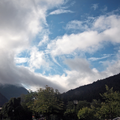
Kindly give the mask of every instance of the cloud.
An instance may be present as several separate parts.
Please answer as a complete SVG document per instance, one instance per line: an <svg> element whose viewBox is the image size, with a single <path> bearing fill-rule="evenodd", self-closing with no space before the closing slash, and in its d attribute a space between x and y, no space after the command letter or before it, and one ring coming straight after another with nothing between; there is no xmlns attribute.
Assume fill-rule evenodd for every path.
<svg viewBox="0 0 120 120"><path fill-rule="evenodd" d="M31 69L27 67L21 66L16 66L16 63L23 63L28 62L30 66L32 68L41 68L42 64L46 64L47 65L45 60L44 59L44 53L39 51L35 48L31 46L32 41L33 41L38 33L44 30L44 26L47 26L46 17L47 10L56 7L56 6L64 4L65 0L57 0L59 1L53 0L35 0L37 1L31 0L22 0L18 1L14 0L9 1L7 0L1 0L0 3L0 44L0 83L3 84L23 84L27 86L28 87L37 86L44 87L46 84L51 86L52 87L57 88L61 90L65 89L61 86L56 84L47 79L43 76L41 74L37 74ZM24 58L18 55L19 54L26 50L30 51L30 60L28 61L27 58Z"/></svg>
<svg viewBox="0 0 120 120"><path fill-rule="evenodd" d="M106 7L108 6L104 6L104 8L100 10L103 12L106 12L108 8Z"/></svg>
<svg viewBox="0 0 120 120"><path fill-rule="evenodd" d="M59 38L48 45L48 49L52 50L51 51L51 54L54 56L65 54L69 54L73 52L78 49L82 51L87 52L87 51L90 52L94 51L94 50L99 48L99 45L100 39L97 31L88 31L81 33L77 34L65 35L63 37Z"/></svg>
<svg viewBox="0 0 120 120"><path fill-rule="evenodd" d="M92 22L86 21L87 25L86 30L76 34L75 33L73 34L68 35L66 34L62 36L60 36L53 40L47 47L50 52L51 56L55 56L54 57L63 55L70 55L73 53L77 51L87 53L94 53L98 50L105 47L106 43L111 43L114 45L120 43L119 35L120 33L120 16L118 15L112 15L114 14L106 16L107 15L97 17L92 19ZM118 74L120 70L120 64L119 58L115 58L117 59L113 62L114 61L105 61L108 62L106 67L105 67L104 71L100 72L95 68L84 58L76 58L76 57L73 59L68 59L64 58L64 63L71 69L69 70L65 70L66 76L62 75L63 76L52 76L52 78L56 78L62 81L65 81L62 83L65 83L65 86L69 86L70 87L66 89L72 88L76 88L78 86L84 85L92 82L99 79L102 79L115 74ZM79 29L77 26L77 25L83 27L84 27L84 22L80 21L72 21L67 24L67 28L70 29ZM100 58L96 58L94 57L90 58L91 61L95 61L105 59L111 56L112 55L102 55L104 56Z"/></svg>
<svg viewBox="0 0 120 120"><path fill-rule="evenodd" d="M42 51L38 51L38 48L34 47L31 49L30 55L29 64L29 65L31 69L40 69L43 65L43 67L46 66L44 67L49 68L49 64L46 62L44 52Z"/></svg>
<svg viewBox="0 0 120 120"><path fill-rule="evenodd" d="M55 15L59 14L68 13L73 13L73 11L69 10L60 9L53 11L49 14L52 15L57 14Z"/></svg>
<svg viewBox="0 0 120 120"><path fill-rule="evenodd" d="M69 30L83 30L81 31L89 29L86 23L86 21L82 21L75 20L71 21L66 25L66 29Z"/></svg>
<svg viewBox="0 0 120 120"><path fill-rule="evenodd" d="M91 64L85 59L81 58L75 58L73 59L65 59L64 63L65 61L65 65L66 63L70 68L70 70L67 70L65 71L67 75L66 75L64 79L69 87L68 89L70 88L74 88L87 84L89 84L97 80L103 79L105 78L119 73L120 69L120 61L118 57L114 63L111 62L113 61L109 62L109 63L107 67L104 71L100 72L95 68L91 68Z"/></svg>
<svg viewBox="0 0 120 120"><path fill-rule="evenodd" d="M90 65L87 60L82 58L80 59L80 58L75 58L75 59L67 59L63 62L69 66L71 70L77 70L82 72L82 71L90 71ZM83 70L81 71L81 70Z"/></svg>
<svg viewBox="0 0 120 120"><path fill-rule="evenodd" d="M47 48L51 51L51 55L54 56L62 55L67 54L69 54L73 52L78 49L79 50L85 52L92 53L90 52L95 52L99 49L103 47L104 47L103 44L105 42L112 42L110 43L115 44L120 43L119 35L120 33L120 16L116 15L112 15L108 16L101 16L95 19L94 20L91 24L92 24L90 28L88 27L89 29L80 33L67 35L66 33L63 37L59 37L54 40L49 44L48 44Z"/></svg>
<svg viewBox="0 0 120 120"><path fill-rule="evenodd" d="M98 7L98 4L93 4L92 7L95 11Z"/></svg>
<svg viewBox="0 0 120 120"><path fill-rule="evenodd" d="M111 56L113 54L105 54L101 57L97 58L98 57L92 57L88 59L91 61L96 61L100 60L105 59Z"/></svg>
<svg viewBox="0 0 120 120"><path fill-rule="evenodd" d="M42 32L49 29L49 25L47 23L46 18L47 14L47 10L57 8L66 2L65 0L22 0L18 1L14 0L9 1L7 0L1 0L0 3L0 84L18 84L27 86L28 88L43 87L46 85L56 88L63 92L71 87L71 88L85 84L89 83L100 78L115 74L119 71L119 58L111 66L109 63L105 71L101 72L97 71L95 68L91 68L91 64L85 59L80 58L68 59L64 59L64 64L68 66L71 70L63 70L66 72L61 75L50 75L46 76L39 73L35 73L34 70L44 68L44 70L50 69L51 65L50 65L48 56L53 59L58 56L71 54L77 51L86 53L87 52L91 53L95 52L104 46L103 42L111 42L112 44L116 44L120 43L119 35L120 33L120 16L118 15L101 16L96 18L94 18L92 22L86 21L86 22L75 20L68 23L67 26L68 29L75 29L79 30L79 27L85 31L72 34L60 36L50 42L49 37L49 32ZM73 13L73 11L67 10L64 8L62 8L57 10L50 13L50 14ZM32 45L37 35L40 41L37 47ZM44 51L39 50L43 44L47 43L49 40L49 43ZM26 57L22 56L22 51L29 51L29 55ZM26 63L30 66L24 67L26 66L16 66L16 62L18 64ZM59 64L57 60L55 61Z"/></svg>
<svg viewBox="0 0 120 120"><path fill-rule="evenodd" d="M49 37L46 35L44 35L43 40L39 42L38 46L41 46L49 40Z"/></svg>
<svg viewBox="0 0 120 120"><path fill-rule="evenodd" d="M28 62L28 58L15 58L15 61L17 64L24 63Z"/></svg>

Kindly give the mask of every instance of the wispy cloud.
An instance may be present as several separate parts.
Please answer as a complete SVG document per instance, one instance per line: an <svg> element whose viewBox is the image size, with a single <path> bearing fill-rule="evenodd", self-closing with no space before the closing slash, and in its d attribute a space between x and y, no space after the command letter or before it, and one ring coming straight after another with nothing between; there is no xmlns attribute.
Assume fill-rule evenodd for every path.
<svg viewBox="0 0 120 120"><path fill-rule="evenodd" d="M87 21L83 21L73 20L74 21L70 21L66 26L65 29L68 30L74 30L72 31L76 30L79 30L84 31L89 29L88 24L87 26Z"/></svg>
<svg viewBox="0 0 120 120"><path fill-rule="evenodd" d="M98 4L93 4L91 8L93 8L95 11L98 7Z"/></svg>
<svg viewBox="0 0 120 120"><path fill-rule="evenodd" d="M75 13L73 11L69 10L62 9L58 9L58 10L53 11L49 14L52 15L56 15L54 14L58 15L57 14L70 13Z"/></svg>
<svg viewBox="0 0 120 120"><path fill-rule="evenodd" d="M88 59L91 61L96 61L100 60L105 59L111 56L113 54L107 54L109 55L106 54L102 57L96 58L98 57L92 57Z"/></svg>
<svg viewBox="0 0 120 120"><path fill-rule="evenodd" d="M44 35L43 38L43 40L39 42L38 46L41 46L49 40L49 37L46 35Z"/></svg>

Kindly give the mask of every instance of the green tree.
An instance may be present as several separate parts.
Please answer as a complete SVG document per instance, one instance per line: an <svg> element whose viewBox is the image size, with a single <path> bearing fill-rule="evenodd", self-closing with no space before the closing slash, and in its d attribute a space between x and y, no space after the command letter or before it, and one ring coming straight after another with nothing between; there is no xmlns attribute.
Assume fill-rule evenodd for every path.
<svg viewBox="0 0 120 120"><path fill-rule="evenodd" d="M32 92L31 89L27 95L21 95L21 104L25 109L26 107L29 108L31 110L33 110L34 99L35 99L37 93L36 92Z"/></svg>
<svg viewBox="0 0 120 120"><path fill-rule="evenodd" d="M92 109L88 107L82 107L84 108L80 109L77 115L79 119L84 120L94 120L94 113L93 109Z"/></svg>
<svg viewBox="0 0 120 120"><path fill-rule="evenodd" d="M64 113L65 118L69 120L70 120L74 119L76 115L75 106L73 102L74 101L68 101L65 112Z"/></svg>
<svg viewBox="0 0 120 120"><path fill-rule="evenodd" d="M50 115L53 114L60 114L60 113L63 109L63 103L60 99L59 96L60 94L58 90L54 90L53 88L46 86L45 89L40 88L37 93L34 100L34 106L33 104L34 108L33 109L37 112L42 114L48 117L46 118L49 119Z"/></svg>
<svg viewBox="0 0 120 120"><path fill-rule="evenodd" d="M119 116L120 110L120 93L115 91L114 93L113 88L109 89L107 85L106 87L106 92L105 93L101 95L104 100L105 101L101 103L101 107L97 113L95 114L97 115L99 119L113 119L115 117Z"/></svg>
<svg viewBox="0 0 120 120"><path fill-rule="evenodd" d="M90 103L84 100L85 101L79 101L77 105L76 110L77 112L84 107L89 107L90 105Z"/></svg>
<svg viewBox="0 0 120 120"><path fill-rule="evenodd" d="M31 120L32 119L32 115L30 111L26 110L24 110L24 109L21 105L20 103L21 99L19 98L11 98L7 103L3 105L1 113L2 119L18 120Z"/></svg>
<svg viewBox="0 0 120 120"><path fill-rule="evenodd" d="M96 111L100 108L101 104L101 103L98 99L98 101L94 99L91 104L91 106L89 102L85 101L80 101L79 105L80 103L79 108L80 106L80 110L79 110L77 115L79 119L84 120L88 120L86 119L92 120L96 120L97 119L96 115ZM82 104L83 102L83 106Z"/></svg>

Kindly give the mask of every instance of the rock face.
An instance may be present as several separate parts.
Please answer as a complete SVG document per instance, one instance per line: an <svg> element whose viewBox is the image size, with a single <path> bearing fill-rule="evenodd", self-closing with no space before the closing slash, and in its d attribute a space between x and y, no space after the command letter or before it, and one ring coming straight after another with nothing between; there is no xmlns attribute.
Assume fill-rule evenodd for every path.
<svg viewBox="0 0 120 120"><path fill-rule="evenodd" d="M0 93L0 107L3 106L4 103L8 102L8 99Z"/></svg>

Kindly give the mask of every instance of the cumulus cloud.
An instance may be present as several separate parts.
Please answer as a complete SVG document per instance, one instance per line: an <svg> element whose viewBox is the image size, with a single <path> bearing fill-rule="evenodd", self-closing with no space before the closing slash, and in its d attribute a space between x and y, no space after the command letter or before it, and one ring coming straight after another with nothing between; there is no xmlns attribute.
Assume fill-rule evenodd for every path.
<svg viewBox="0 0 120 120"><path fill-rule="evenodd" d="M54 56L65 54L69 54L73 52L77 49L81 50L79 51L90 52L94 52L102 47L104 42L112 42L113 44L118 43L120 43L119 35L120 33L120 16L115 15L112 15L108 16L101 16L97 18L93 21L92 26L87 30L83 32L75 34L71 34L69 35L65 34L64 36L57 38L54 40L47 46L50 51L51 49L51 53L53 57Z"/></svg>
<svg viewBox="0 0 120 120"><path fill-rule="evenodd" d="M90 52L94 51L94 50L99 48L100 47L99 44L100 40L101 40L97 31L88 31L81 33L77 34L65 35L62 37L54 41L48 45L48 49L51 49L51 54L54 56L65 54L69 54L73 52L77 49L78 49L85 52L85 51L88 52L86 51Z"/></svg>

